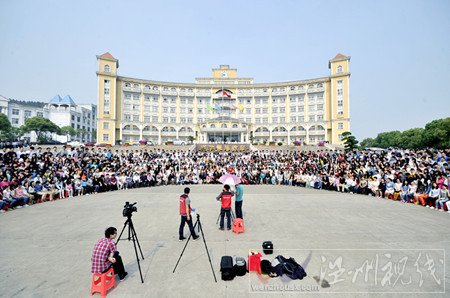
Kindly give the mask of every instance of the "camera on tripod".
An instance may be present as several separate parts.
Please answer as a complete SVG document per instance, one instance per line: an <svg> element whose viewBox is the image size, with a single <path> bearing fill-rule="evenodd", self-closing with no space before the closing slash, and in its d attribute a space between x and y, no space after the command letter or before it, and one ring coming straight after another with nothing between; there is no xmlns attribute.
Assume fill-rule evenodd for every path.
<svg viewBox="0 0 450 298"><path fill-rule="evenodd" d="M137 212L137 207L135 206L137 202L135 202L131 204L129 202L125 202L124 208L123 211L123 216L126 217L131 217L133 212Z"/></svg>

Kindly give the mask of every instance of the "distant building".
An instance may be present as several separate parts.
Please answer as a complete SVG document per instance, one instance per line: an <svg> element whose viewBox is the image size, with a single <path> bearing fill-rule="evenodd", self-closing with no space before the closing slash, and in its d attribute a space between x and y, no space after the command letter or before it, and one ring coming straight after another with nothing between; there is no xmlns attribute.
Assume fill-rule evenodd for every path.
<svg viewBox="0 0 450 298"><path fill-rule="evenodd" d="M77 135L69 138L69 139L65 136L58 136L58 140L64 141L75 140L83 142L94 141L96 136L96 113L97 115L96 105L91 104L87 105L77 105L71 97L67 95L62 98L58 95L57 95L51 99L49 103L45 105L45 109L48 113L48 118L53 122L60 127L70 126L79 132Z"/></svg>
<svg viewBox="0 0 450 298"><path fill-rule="evenodd" d="M141 139L147 139L160 144L166 141L177 139L188 141L192 139L199 143L214 142L239 142L248 143L279 142L289 145L296 141L314 144L327 141L332 144L342 144L342 133L350 130L350 72L349 67L350 57L339 54L328 61L329 75L324 77L284 82L264 83L254 83L253 78L238 77L236 69L223 64L212 70L212 77L196 78L196 83L167 82L119 76L117 72L120 62L109 53L97 56L98 66L97 72L98 82L98 125L97 136L98 142L112 144L128 142L137 142Z"/></svg>
<svg viewBox="0 0 450 298"><path fill-rule="evenodd" d="M96 132L96 117L97 111L96 105L91 104L81 105L77 105L72 98L68 95L63 98L57 95L51 99L49 103L33 101L21 101L0 96L0 112L7 116L13 127L19 127L23 125L28 118L35 117L46 117L60 127L66 126L70 126L79 131L77 135L71 138L71 140L78 140L84 142L95 140ZM32 142L37 141L36 133L32 132L24 135L23 138ZM60 136L53 133L52 139L64 142L68 141L67 136Z"/></svg>

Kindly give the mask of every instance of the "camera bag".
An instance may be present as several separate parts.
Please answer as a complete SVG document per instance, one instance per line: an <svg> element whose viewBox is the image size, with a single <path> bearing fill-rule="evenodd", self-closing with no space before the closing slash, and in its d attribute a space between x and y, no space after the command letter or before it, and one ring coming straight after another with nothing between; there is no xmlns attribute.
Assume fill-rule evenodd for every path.
<svg viewBox="0 0 450 298"><path fill-rule="evenodd" d="M242 257L234 257L234 267L235 275L239 276L243 276L245 275L247 271L246 264L246 260Z"/></svg>
<svg viewBox="0 0 450 298"><path fill-rule="evenodd" d="M233 266L233 260L231 256L222 256L221 261L220 267L221 275L222 280L233 280L235 276L235 274Z"/></svg>
<svg viewBox="0 0 450 298"><path fill-rule="evenodd" d="M273 243L270 241L266 241L262 243L263 252L266 254L272 254L273 252Z"/></svg>

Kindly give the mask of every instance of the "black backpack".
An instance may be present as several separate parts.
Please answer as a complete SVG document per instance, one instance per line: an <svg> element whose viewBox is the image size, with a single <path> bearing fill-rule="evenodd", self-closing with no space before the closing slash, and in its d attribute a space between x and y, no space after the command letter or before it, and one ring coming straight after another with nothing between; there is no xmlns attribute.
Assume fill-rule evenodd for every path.
<svg viewBox="0 0 450 298"><path fill-rule="evenodd" d="M222 280L233 280L235 276L235 272L233 266L233 260L231 256L222 256L221 261L220 269L221 273L221 276Z"/></svg>
<svg viewBox="0 0 450 298"><path fill-rule="evenodd" d="M275 258L281 263L283 274L285 274L290 278L295 280L296 279L300 279L300 280L307 276L306 272L305 271L302 266L295 261L295 259L291 258L287 259L280 255Z"/></svg>
<svg viewBox="0 0 450 298"><path fill-rule="evenodd" d="M266 260L262 260L261 263L261 269L262 273L269 275L271 277L275 277L280 276L284 273L283 272L281 264L275 265L277 266L272 266L272 264L270 261Z"/></svg>

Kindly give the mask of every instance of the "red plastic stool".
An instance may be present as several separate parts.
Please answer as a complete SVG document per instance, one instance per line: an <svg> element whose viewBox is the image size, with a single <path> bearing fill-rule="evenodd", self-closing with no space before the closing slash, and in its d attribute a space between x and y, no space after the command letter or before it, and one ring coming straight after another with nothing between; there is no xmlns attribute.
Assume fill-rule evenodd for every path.
<svg viewBox="0 0 450 298"><path fill-rule="evenodd" d="M115 278L113 267L111 267L107 272L103 273L94 273L92 277L92 282L90 294L92 295L96 292L100 293L102 297L105 297L108 290L112 288L116 287L116 283Z"/></svg>
<svg viewBox="0 0 450 298"><path fill-rule="evenodd" d="M238 234L244 232L244 223L243 219L239 218L235 218L233 221L232 231Z"/></svg>
<svg viewBox="0 0 450 298"><path fill-rule="evenodd" d="M261 256L262 256L260 252L256 253L255 252L251 252L248 257L248 270L249 272L254 271L259 272L257 273L261 274Z"/></svg>

